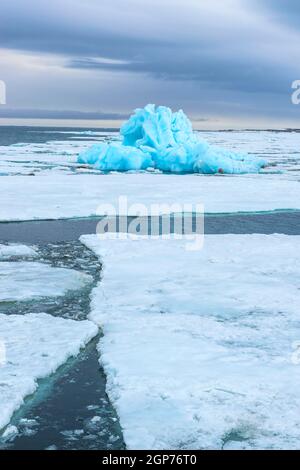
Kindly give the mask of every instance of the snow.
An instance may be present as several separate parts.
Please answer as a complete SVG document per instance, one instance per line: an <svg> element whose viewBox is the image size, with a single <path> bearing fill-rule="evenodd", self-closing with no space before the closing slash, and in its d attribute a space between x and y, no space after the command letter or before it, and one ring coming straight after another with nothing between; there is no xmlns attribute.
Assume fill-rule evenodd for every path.
<svg viewBox="0 0 300 470"><path fill-rule="evenodd" d="M4 260L14 258L20 257L25 258L33 258L37 256L37 252L33 248L26 245L13 244L9 244L5 245L4 244L0 244L0 260Z"/></svg>
<svg viewBox="0 0 300 470"><path fill-rule="evenodd" d="M84 287L92 282L92 277L82 272L70 269L53 267L49 265L37 262L29 262L24 261L20 262L0 262L0 302L32 300L47 297L57 297L65 295L68 291L76 290Z"/></svg>
<svg viewBox="0 0 300 470"><path fill-rule="evenodd" d="M78 156L78 162L91 164L97 169L104 171L117 171L142 170L153 167L162 171L174 173L196 173L211 174L220 173L233 174L256 173L267 164L263 159L246 154L236 153L210 145L193 132L192 124L182 110L175 113L169 108L162 106L156 107L150 103L143 109L137 109L127 122L121 127L122 143L104 144L97 144Z"/></svg>
<svg viewBox="0 0 300 470"><path fill-rule="evenodd" d="M267 449L298 449L300 436L299 353L300 325L299 321L300 237L277 235L206 235L203 251L189 252L185 250L186 240L111 240L101 241L94 235L82 237L82 241L102 259L104 264L103 280L93 291L90 318L103 328L104 335L99 344L100 359L107 375L107 391L119 415L128 449L218 449L222 448Z"/></svg>
<svg viewBox="0 0 300 470"><path fill-rule="evenodd" d="M6 361L0 368L0 429L5 427L9 422L13 414L23 403L25 397L34 393L38 385L38 380L46 377L51 374L71 356L76 356L81 348L87 344L97 334L98 328L91 321L81 321L67 320L42 313L37 314L19 315L0 315L0 340L5 345L6 355Z"/></svg>
<svg viewBox="0 0 300 470"><path fill-rule="evenodd" d="M112 204L118 209L118 201L120 196L127 196L129 206L136 203L148 206L152 204L204 204L206 213L225 213L243 211L267 211L285 209L300 209L300 185L298 180L281 179L278 175L224 176L174 175L156 174L125 174L120 173L105 175L55 175L44 177L13 176L1 177L1 194L0 221L43 219L52 219L72 217L83 217L97 215L97 207L102 204Z"/></svg>

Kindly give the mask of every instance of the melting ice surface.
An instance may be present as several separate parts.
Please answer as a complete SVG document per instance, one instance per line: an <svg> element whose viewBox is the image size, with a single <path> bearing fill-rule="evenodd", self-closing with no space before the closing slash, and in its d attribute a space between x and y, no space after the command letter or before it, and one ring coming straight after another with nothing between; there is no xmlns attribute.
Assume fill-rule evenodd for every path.
<svg viewBox="0 0 300 470"><path fill-rule="evenodd" d="M0 244L0 261L2 260L13 259L19 257L26 257L33 258L37 256L37 252L32 248L25 245L14 244L10 244L4 245L5 244Z"/></svg>
<svg viewBox="0 0 300 470"><path fill-rule="evenodd" d="M231 174L256 173L267 164L264 160L244 153L237 153L214 146L199 138L193 131L191 123L182 110L172 114L171 109L163 106L156 107L150 103L143 109L137 109L127 122L121 127L122 142L100 143L93 146L78 156L78 163L89 164L102 171L117 171L144 170L152 168L166 172L177 173L198 173L209 174L222 173Z"/></svg>
<svg viewBox="0 0 300 470"><path fill-rule="evenodd" d="M65 295L68 291L80 289L84 287L92 281L91 276L75 270L62 268L53 267L43 263L35 262L20 261L18 262L0 262L0 277L1 281L0 288L0 302L17 301L22 301L42 298L45 297L59 297Z"/></svg>

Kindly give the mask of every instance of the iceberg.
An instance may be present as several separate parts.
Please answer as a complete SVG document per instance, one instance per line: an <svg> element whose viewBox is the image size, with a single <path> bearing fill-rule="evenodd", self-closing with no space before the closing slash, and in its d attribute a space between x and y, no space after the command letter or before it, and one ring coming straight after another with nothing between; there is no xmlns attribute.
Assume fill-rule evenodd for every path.
<svg viewBox="0 0 300 470"><path fill-rule="evenodd" d="M265 160L242 153L236 153L211 145L194 133L191 122L182 110L174 113L167 107L150 104L143 109L137 109L127 122L123 124L120 131L122 142L104 143L96 144L78 156L77 163L93 165L97 169L103 171L135 171L151 169L155 169L165 172L172 173L233 174L256 173L267 164Z"/></svg>

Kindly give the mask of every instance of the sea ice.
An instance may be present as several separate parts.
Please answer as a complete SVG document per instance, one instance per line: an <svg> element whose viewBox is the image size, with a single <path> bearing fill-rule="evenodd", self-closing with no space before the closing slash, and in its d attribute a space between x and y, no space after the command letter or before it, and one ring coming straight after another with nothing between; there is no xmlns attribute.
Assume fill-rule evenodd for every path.
<svg viewBox="0 0 300 470"><path fill-rule="evenodd" d="M0 315L0 341L5 347L5 360L0 363L0 429L8 424L13 414L23 403L25 397L34 393L38 386L37 381L51 374L71 356L76 356L81 348L85 345L97 334L98 330L95 324L89 321L81 321L67 320L42 313L37 314L19 315Z"/></svg>
<svg viewBox="0 0 300 470"><path fill-rule="evenodd" d="M137 109L127 122L121 127L122 143L102 144L97 144L79 155L77 163L87 163L102 171L113 171L143 170L153 167L161 171L174 173L233 174L256 173L267 164L263 159L245 154L238 153L212 146L193 132L192 124L182 110L172 114L171 109L163 106L156 107L150 103L143 109Z"/></svg>
<svg viewBox="0 0 300 470"><path fill-rule="evenodd" d="M131 449L215 449L226 448L299 449L300 429L299 319L300 237L277 235L210 235L205 237L204 249L197 252L185 251L186 240L100 240L94 235L82 237L82 241L102 259L104 264L103 280L93 291L90 318L102 327L104 335L99 344L100 358L107 375L107 391L118 412L127 447Z"/></svg>
<svg viewBox="0 0 300 470"><path fill-rule="evenodd" d="M29 262L23 261L21 262L0 262L0 302L31 300L46 297L57 297L65 295L69 291L80 289L92 282L92 277L84 273L70 269L53 267L49 265L37 262Z"/></svg>
<svg viewBox="0 0 300 470"><path fill-rule="evenodd" d="M103 215L97 208L102 205L112 206L118 210L119 196L127 196L129 205L143 204L148 208L153 204L163 204L171 206L177 204L204 204L205 213L221 213L278 210L283 209L300 209L300 185L298 181L286 179L282 179L277 175L243 175L216 177L192 174L188 175L145 174L132 174L117 173L105 175L59 175L43 177L33 177L29 182L26 176L5 177L1 179L0 221L43 219L55 219L73 217L81 217Z"/></svg>
<svg viewBox="0 0 300 470"><path fill-rule="evenodd" d="M33 258L37 256L37 252L32 248L26 245L13 244L3 245L5 244L0 244L0 260L5 260L13 258L21 257L28 258Z"/></svg>

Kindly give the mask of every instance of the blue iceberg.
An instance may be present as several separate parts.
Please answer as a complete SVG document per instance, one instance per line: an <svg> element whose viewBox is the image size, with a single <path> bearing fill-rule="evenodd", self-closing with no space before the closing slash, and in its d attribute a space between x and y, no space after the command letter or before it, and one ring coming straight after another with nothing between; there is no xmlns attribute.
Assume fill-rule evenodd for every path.
<svg viewBox="0 0 300 470"><path fill-rule="evenodd" d="M143 109L138 109L121 128L120 132L123 139L122 142L100 143L93 146L78 156L78 163L88 164L101 171L132 171L155 169L165 172L176 173L231 174L256 173L267 164L265 160L241 153L236 153L211 145L194 133L191 122L182 110L173 113L170 108L149 104Z"/></svg>

